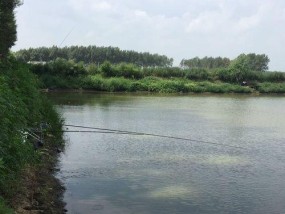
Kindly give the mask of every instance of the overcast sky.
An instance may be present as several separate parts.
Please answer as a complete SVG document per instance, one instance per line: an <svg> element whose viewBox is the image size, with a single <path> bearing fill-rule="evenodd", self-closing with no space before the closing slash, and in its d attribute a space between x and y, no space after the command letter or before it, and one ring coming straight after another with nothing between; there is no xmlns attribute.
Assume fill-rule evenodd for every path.
<svg viewBox="0 0 285 214"><path fill-rule="evenodd" d="M18 40L13 50L24 48L56 45L59 46L69 32L73 30L61 46L79 45L114 46L122 49L163 54L174 58L176 66L184 58L211 56L218 56L234 58L241 53L266 53L271 59L270 70L285 70L285 0L25 0L23 5L17 9Z"/></svg>

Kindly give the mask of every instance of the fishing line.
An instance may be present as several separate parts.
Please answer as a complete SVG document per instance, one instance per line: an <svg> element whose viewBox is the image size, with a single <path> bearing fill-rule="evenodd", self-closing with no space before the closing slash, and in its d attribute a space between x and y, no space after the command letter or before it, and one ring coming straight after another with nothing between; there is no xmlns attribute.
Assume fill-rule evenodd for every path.
<svg viewBox="0 0 285 214"><path fill-rule="evenodd" d="M59 47L61 47L61 46L69 36L71 34L75 27L73 27L70 31L65 37L61 43L60 43Z"/></svg>
<svg viewBox="0 0 285 214"><path fill-rule="evenodd" d="M58 132L71 133L82 133L80 132L85 133L94 133L109 134L130 134L126 132L121 132L105 131L91 131L75 130L62 130L64 131L60 131Z"/></svg>
<svg viewBox="0 0 285 214"><path fill-rule="evenodd" d="M128 131L122 130L110 129L94 127L81 126L77 125L65 124L67 125L62 125L68 127L81 128L85 129L100 130L98 131L82 131L78 130L74 131L63 131L66 132L72 132L99 133L102 131L101 133L116 134L138 135L143 136L147 136L164 138L171 139L189 141L199 143L215 145L229 147L241 149L246 149L246 148L239 146L229 145L218 143L208 141L198 140L188 138L176 137L172 136L155 134L139 132Z"/></svg>

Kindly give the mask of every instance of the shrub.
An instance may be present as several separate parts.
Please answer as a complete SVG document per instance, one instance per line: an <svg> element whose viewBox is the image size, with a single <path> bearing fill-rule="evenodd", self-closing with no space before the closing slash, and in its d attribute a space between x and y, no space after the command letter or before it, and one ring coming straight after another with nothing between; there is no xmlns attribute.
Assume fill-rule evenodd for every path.
<svg viewBox="0 0 285 214"><path fill-rule="evenodd" d="M119 76L127 78L135 79L139 79L143 77L143 73L139 70L139 68L132 64L122 63L120 63L116 68L117 72L116 73L117 75L115 76Z"/></svg>
<svg viewBox="0 0 285 214"><path fill-rule="evenodd" d="M285 81L285 72L264 72L260 74L260 80L266 82L281 82Z"/></svg>
<svg viewBox="0 0 285 214"><path fill-rule="evenodd" d="M263 82L265 83L260 83L257 85L258 89L261 93L285 93L285 83L273 83L275 84L268 82Z"/></svg>
<svg viewBox="0 0 285 214"><path fill-rule="evenodd" d="M210 79L210 75L209 71L205 69L193 68L194 69L187 70L186 73L185 77L188 79L195 80L206 80Z"/></svg>
<svg viewBox="0 0 285 214"><path fill-rule="evenodd" d="M100 69L99 68L96 64L92 63L90 64L86 67L86 69L88 74L91 75L95 75L100 73Z"/></svg>
<svg viewBox="0 0 285 214"><path fill-rule="evenodd" d="M126 79L122 78L111 78L107 80L104 83L104 89L107 91L113 92L116 91L120 92L121 91L129 91L130 89L130 81Z"/></svg>
<svg viewBox="0 0 285 214"><path fill-rule="evenodd" d="M32 72L39 75L48 74L58 75L65 76L77 76L87 74L87 70L84 67L84 66L83 62L75 63L75 62L71 60L67 60L59 58L58 58L54 61L52 61L45 64L40 63L38 64L30 64L30 68Z"/></svg>
<svg viewBox="0 0 285 214"><path fill-rule="evenodd" d="M115 69L114 69L109 61L105 61L100 67L100 69L103 75L107 77L112 77L116 76L116 74Z"/></svg>
<svg viewBox="0 0 285 214"><path fill-rule="evenodd" d="M165 78L182 77L184 77L185 73L183 70L177 67L159 67L157 68L144 68L143 71L144 76L153 76Z"/></svg>
<svg viewBox="0 0 285 214"><path fill-rule="evenodd" d="M81 84L81 87L84 89L90 89L100 91L104 90L104 83L105 81L101 76L97 75L95 76L89 76L85 77L80 80Z"/></svg>

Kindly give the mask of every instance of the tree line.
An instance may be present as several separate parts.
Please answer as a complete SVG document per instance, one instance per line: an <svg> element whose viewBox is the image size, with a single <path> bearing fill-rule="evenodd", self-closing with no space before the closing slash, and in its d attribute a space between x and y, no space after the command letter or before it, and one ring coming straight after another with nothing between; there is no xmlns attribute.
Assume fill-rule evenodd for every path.
<svg viewBox="0 0 285 214"><path fill-rule="evenodd" d="M45 76L51 78L51 76L58 77L59 79L63 79L71 77L94 76L98 75L106 78L117 77L121 77L129 79L142 79L148 77L157 77L167 79L177 78L195 81L213 81L211 82L219 81L240 84L244 81L254 82L252 81L265 82L280 82L285 81L285 72L264 72L252 70L246 57L239 57L236 59L231 61L230 65L226 68L217 68L213 69L197 68L166 67L141 67L134 64L126 63L113 64L108 61L106 61L99 66L93 63L87 65L82 62L77 63L72 60L68 60L57 58L56 60L45 63L33 63L29 64L30 70L39 76Z"/></svg>
<svg viewBox="0 0 285 214"><path fill-rule="evenodd" d="M0 3L0 59L6 57L8 53L10 48L14 45L17 38L16 24L15 17L14 9L21 4L20 0L1 0Z"/></svg>
<svg viewBox="0 0 285 214"><path fill-rule="evenodd" d="M109 61L113 64L117 64L122 62L134 64L138 66L149 67L159 66L160 67L168 67L173 65L173 59L168 57L164 55L153 54L146 52L142 53L134 51L122 50L116 47L106 47L90 46L86 47L82 46L78 46L64 47L62 48L55 46L51 47L45 47L24 49L20 50L15 53L16 58L20 60L25 62L34 61L40 61L47 62L55 60L58 58L69 60L73 60L76 62L82 62L86 64L94 63L101 64L105 61Z"/></svg>
<svg viewBox="0 0 285 214"><path fill-rule="evenodd" d="M190 59L183 59L180 64L181 67L192 69L195 68L211 69L222 68L227 68L234 64L238 64L237 63L241 64L247 68L244 68L253 71L259 71L263 72L267 70L268 70L268 64L270 60L268 56L264 54L260 54L250 53L248 54L240 54L236 59L232 60L228 58L217 57L215 58L211 57L207 57L201 58L197 57Z"/></svg>
<svg viewBox="0 0 285 214"><path fill-rule="evenodd" d="M182 59L180 66L186 68L203 68L207 69L220 68L225 68L229 66L231 61L229 58L215 57L217 58L211 57L206 57L202 58L196 57L195 58L189 59Z"/></svg>

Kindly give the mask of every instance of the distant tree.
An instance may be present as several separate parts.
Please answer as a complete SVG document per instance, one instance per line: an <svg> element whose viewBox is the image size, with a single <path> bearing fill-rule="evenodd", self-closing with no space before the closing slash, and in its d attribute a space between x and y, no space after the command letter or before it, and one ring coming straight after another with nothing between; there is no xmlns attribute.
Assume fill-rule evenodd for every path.
<svg viewBox="0 0 285 214"><path fill-rule="evenodd" d="M114 68L113 68L111 63L109 61L105 61L101 66L101 70L104 76L109 77L116 76Z"/></svg>
<svg viewBox="0 0 285 214"><path fill-rule="evenodd" d="M180 64L182 67L191 69L198 68L209 69L220 68L224 68L228 67L230 63L230 59L226 58L218 57L215 58L211 57L206 57L202 58L196 57L195 58L189 59L183 59Z"/></svg>
<svg viewBox="0 0 285 214"><path fill-rule="evenodd" d="M68 60L73 60L76 62L82 61L86 64L94 63L101 64L107 61L113 64L126 63L130 63L134 64L138 66L149 67L153 67L157 66L164 67L170 67L173 63L173 59L163 55L151 54L147 52L141 53L133 51L129 51L121 50L116 47L104 47L90 46L86 47L80 46L75 46L60 48L55 46L48 48L44 47L38 48L33 48L21 50L16 52L15 54L18 59L28 62L29 61L46 61L44 62L52 61L58 58L62 58Z"/></svg>
<svg viewBox="0 0 285 214"><path fill-rule="evenodd" d="M15 16L14 11L15 7L19 5L20 4L20 0L1 0L0 3L0 57L5 57L8 53L10 48L14 45L17 38L17 34Z"/></svg>
<svg viewBox="0 0 285 214"><path fill-rule="evenodd" d="M250 71L250 67L248 63L248 59L245 55L241 55L234 60L231 63L228 70L229 70L230 75L233 82L235 82L239 83L245 80L247 75Z"/></svg>
<svg viewBox="0 0 285 214"><path fill-rule="evenodd" d="M234 64L236 60L237 61L241 62L242 60L243 62L247 66L249 70L254 71L258 71L263 72L267 70L268 70L268 64L270 61L270 60L267 55L263 54L258 54L252 53L248 54L242 54L237 57L233 62Z"/></svg>
<svg viewBox="0 0 285 214"><path fill-rule="evenodd" d="M240 83L243 81L248 81L257 80L258 78L258 73L262 72L268 69L267 65L269 61L269 58L265 55L247 54L242 54L232 61L228 69L228 78L233 82Z"/></svg>

